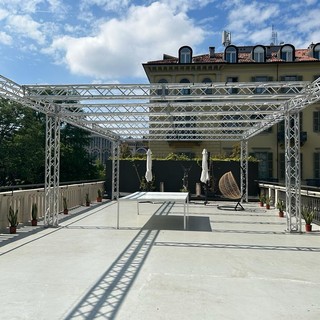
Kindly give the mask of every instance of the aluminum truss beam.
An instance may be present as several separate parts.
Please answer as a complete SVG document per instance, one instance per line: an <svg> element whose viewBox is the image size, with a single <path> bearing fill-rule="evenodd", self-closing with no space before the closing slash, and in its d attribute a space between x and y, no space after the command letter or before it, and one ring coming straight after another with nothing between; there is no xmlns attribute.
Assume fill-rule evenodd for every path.
<svg viewBox="0 0 320 320"><path fill-rule="evenodd" d="M120 141L114 141L112 144L112 193L111 197L113 201L114 199L118 200L119 196L119 190L120 170L120 165L119 161L120 149Z"/></svg>
<svg viewBox="0 0 320 320"><path fill-rule="evenodd" d="M45 210L44 223L45 227L57 227L58 225L59 202L60 198L59 189L59 179L60 157L60 118L56 106L53 106L54 112L50 115L46 114L46 148L45 152L46 156L45 169Z"/></svg>
<svg viewBox="0 0 320 320"><path fill-rule="evenodd" d="M248 202L248 141L246 140L241 140L241 148L240 153L241 151L240 158L240 175L241 193L242 197L241 201L244 202Z"/></svg>
<svg viewBox="0 0 320 320"><path fill-rule="evenodd" d="M287 232L301 232L301 182L300 141L300 118L299 113L292 114L288 111L285 118L285 173L286 179L286 201L287 223Z"/></svg>
<svg viewBox="0 0 320 320"><path fill-rule="evenodd" d="M58 197L54 190L59 183L59 126L62 121L78 126L114 141L114 159L118 158L120 141L144 140L189 141L220 140L241 141L241 164L246 172L247 141L254 136L285 119L287 205L288 219L288 232L297 232L301 230L300 204L300 196L297 190L300 190L300 162L299 153L300 149L298 119L300 110L320 100L320 77L312 83L302 82L238 83L180 84L106 85L29 85L21 86L0 75L0 96L17 102L47 114L46 183L48 187L47 204L53 201L58 205ZM119 162L113 161L114 172L113 198L119 196ZM49 225L56 225L56 207L49 205L46 220ZM242 176L241 189L246 189L244 173ZM58 114L52 111L59 110Z"/></svg>

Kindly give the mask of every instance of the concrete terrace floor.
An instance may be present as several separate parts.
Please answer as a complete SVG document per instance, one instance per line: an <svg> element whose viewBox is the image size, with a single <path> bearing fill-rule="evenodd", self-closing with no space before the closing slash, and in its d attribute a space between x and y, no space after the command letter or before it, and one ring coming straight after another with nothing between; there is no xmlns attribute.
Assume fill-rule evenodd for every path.
<svg viewBox="0 0 320 320"><path fill-rule="evenodd" d="M120 229L116 229L117 202L108 202L101 205L94 205L87 209L83 207L72 210L69 216L60 220L60 228L26 227L19 228L17 235L0 234L0 318L8 320L21 319L43 320L70 319L119 319L123 320L162 319L286 319L294 320L320 319L320 229L315 225L312 233L286 234L286 218L278 218L276 209L267 210L259 207L257 203L244 204L245 211L221 210L216 206L227 203L211 202L206 206L201 202L190 204L189 230L183 230L182 206L175 204L148 203L140 204L140 215L137 215L137 205L131 202L121 202Z"/></svg>

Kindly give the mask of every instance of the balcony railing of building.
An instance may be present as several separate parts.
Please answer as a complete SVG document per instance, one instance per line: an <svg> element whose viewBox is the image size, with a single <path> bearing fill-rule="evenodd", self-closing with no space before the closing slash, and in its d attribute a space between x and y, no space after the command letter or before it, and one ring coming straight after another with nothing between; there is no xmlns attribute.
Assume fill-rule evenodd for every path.
<svg viewBox="0 0 320 320"><path fill-rule="evenodd" d="M31 208L33 203L37 204L38 210L38 216L41 220L44 216L44 207L45 195L44 188L29 189L23 190L14 190L12 186L10 191L0 192L0 232L5 230L5 228L9 226L7 216L10 206L15 210L18 210L18 222L22 224L26 224L30 223L31 217ZM60 192L59 211L63 212L63 198L67 198L68 207L69 209L78 207L85 204L86 195L88 194L91 202L96 201L98 189L103 190L104 188L104 181L96 181L92 182L61 185L59 188Z"/></svg>
<svg viewBox="0 0 320 320"><path fill-rule="evenodd" d="M305 206L311 208L315 214L313 223L320 225L320 188L305 186L301 186L301 207ZM278 200L282 200L286 203L286 186L283 184L277 183L263 182L259 182L258 184L261 192L269 196L272 200L273 205L276 206L278 202Z"/></svg>

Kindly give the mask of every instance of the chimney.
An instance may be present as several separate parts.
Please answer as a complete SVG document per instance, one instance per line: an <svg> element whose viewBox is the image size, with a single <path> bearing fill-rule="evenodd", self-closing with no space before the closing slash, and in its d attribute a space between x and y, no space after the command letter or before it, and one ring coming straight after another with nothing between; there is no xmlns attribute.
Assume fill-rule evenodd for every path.
<svg viewBox="0 0 320 320"><path fill-rule="evenodd" d="M209 47L209 56L210 58L214 58L215 51L215 47Z"/></svg>

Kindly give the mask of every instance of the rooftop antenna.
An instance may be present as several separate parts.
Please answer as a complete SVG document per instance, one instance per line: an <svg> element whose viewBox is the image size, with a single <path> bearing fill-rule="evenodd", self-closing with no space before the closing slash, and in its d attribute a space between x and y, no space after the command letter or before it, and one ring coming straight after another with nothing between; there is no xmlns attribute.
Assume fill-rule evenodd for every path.
<svg viewBox="0 0 320 320"><path fill-rule="evenodd" d="M226 47L231 44L231 32L225 31L223 31L222 34L222 43L224 47Z"/></svg>
<svg viewBox="0 0 320 320"><path fill-rule="evenodd" d="M278 43L277 33L274 28L274 25L272 25L272 40L271 45L277 45Z"/></svg>

